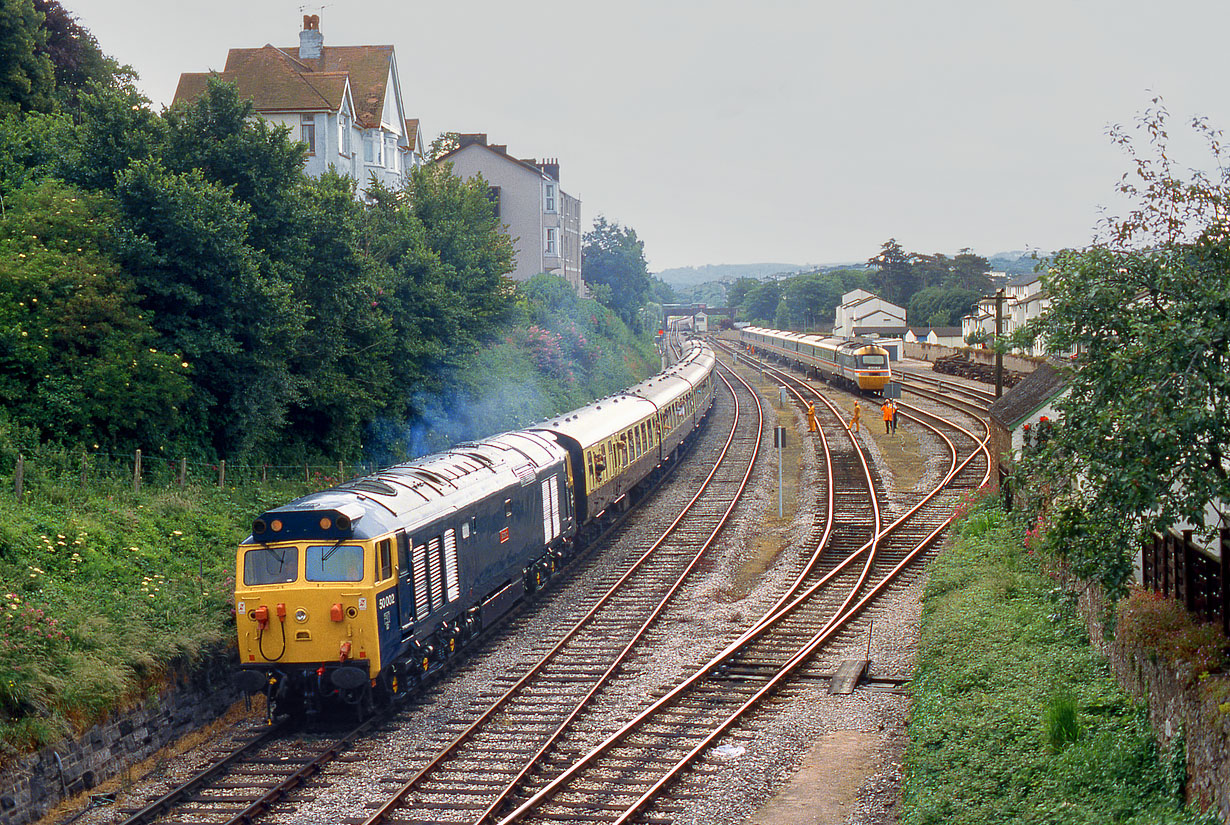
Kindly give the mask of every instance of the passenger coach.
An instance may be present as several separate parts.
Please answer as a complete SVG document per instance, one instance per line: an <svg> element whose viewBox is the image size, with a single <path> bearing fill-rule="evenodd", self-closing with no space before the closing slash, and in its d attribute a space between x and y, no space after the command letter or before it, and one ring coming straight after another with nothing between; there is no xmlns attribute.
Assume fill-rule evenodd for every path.
<svg viewBox="0 0 1230 825"><path fill-rule="evenodd" d="M802 368L816 371L827 381L844 384L868 392L881 392L892 379L888 351L874 343L874 339L830 337L753 327L739 329L739 338L745 347L774 356L779 360Z"/></svg>

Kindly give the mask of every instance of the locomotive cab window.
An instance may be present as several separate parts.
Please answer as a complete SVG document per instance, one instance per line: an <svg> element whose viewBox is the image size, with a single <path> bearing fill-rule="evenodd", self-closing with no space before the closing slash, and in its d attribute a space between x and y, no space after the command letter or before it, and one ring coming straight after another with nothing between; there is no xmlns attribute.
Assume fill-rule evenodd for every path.
<svg viewBox="0 0 1230 825"><path fill-rule="evenodd" d="M245 551L243 577L245 585L257 585L287 583L295 581L298 576L298 548L292 546L288 547L267 547Z"/></svg>
<svg viewBox="0 0 1230 825"><path fill-rule="evenodd" d="M376 581L382 581L392 576L392 567L391 544L390 540L386 539L378 542L378 552L379 574Z"/></svg>
<svg viewBox="0 0 1230 825"><path fill-rule="evenodd" d="M886 361L884 356L879 354L868 354L860 357L864 366L869 367L881 367L885 366Z"/></svg>
<svg viewBox="0 0 1230 825"><path fill-rule="evenodd" d="M350 545L316 545L307 547L305 569L307 581L328 582L359 582L364 578L364 553L362 547Z"/></svg>

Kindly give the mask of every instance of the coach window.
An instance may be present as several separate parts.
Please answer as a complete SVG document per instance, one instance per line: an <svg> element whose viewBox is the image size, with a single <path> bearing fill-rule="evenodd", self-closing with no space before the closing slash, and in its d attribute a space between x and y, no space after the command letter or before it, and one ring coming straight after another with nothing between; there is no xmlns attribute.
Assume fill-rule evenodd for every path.
<svg viewBox="0 0 1230 825"><path fill-rule="evenodd" d="M504 509L506 518L511 518L513 514L512 500L507 498L504 502Z"/></svg>

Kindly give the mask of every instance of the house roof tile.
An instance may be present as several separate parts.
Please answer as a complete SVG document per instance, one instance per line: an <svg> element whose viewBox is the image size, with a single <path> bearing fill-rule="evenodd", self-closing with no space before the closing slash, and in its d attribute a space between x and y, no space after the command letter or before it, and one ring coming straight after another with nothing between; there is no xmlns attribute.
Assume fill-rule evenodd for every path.
<svg viewBox="0 0 1230 825"><path fill-rule="evenodd" d="M230 49L223 72L182 74L174 102L192 99L204 90L207 76L213 75L235 84L241 95L253 100L258 111L336 111L341 108L348 82L357 120L364 128L379 128L383 113L393 56L393 46L324 46L321 58L300 60L297 48L281 49L268 44L260 48Z"/></svg>
<svg viewBox="0 0 1230 825"><path fill-rule="evenodd" d="M1062 371L1047 363L1041 363L1036 369L998 399L989 407L989 414L992 419L1009 430L1013 430L1017 425L1030 416L1048 401L1061 393L1068 382Z"/></svg>

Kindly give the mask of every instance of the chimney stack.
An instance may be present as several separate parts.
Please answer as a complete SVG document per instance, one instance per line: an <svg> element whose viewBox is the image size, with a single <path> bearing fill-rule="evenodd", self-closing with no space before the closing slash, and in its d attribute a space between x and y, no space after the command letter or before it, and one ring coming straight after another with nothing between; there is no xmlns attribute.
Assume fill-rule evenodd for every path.
<svg viewBox="0 0 1230 825"><path fill-rule="evenodd" d="M558 183L560 179L558 158L547 158L539 165L543 172Z"/></svg>
<svg viewBox="0 0 1230 825"><path fill-rule="evenodd" d="M312 60L321 58L323 54L323 36L319 29L319 15L303 15L303 29L300 34L299 59L304 60Z"/></svg>

